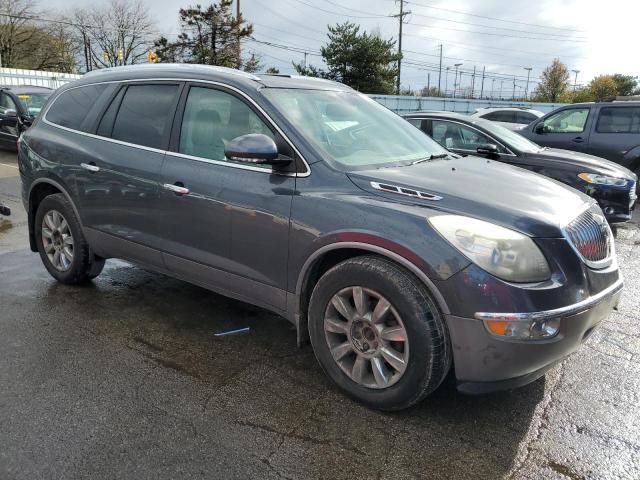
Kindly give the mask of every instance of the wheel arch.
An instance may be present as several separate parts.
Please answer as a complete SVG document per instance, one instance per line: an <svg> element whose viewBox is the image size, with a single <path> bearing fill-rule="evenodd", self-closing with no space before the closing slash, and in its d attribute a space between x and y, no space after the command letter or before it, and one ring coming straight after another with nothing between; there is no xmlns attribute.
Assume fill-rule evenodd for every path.
<svg viewBox="0 0 640 480"><path fill-rule="evenodd" d="M30 248L32 252L37 252L37 247L35 241L35 215L38 207L42 200L48 196L60 193L64 195L70 203L78 220L82 226L81 218L76 206L66 188L60 183L53 179L47 177L36 179L30 186L28 197L28 228Z"/></svg>
<svg viewBox="0 0 640 480"><path fill-rule="evenodd" d="M380 246L361 242L349 241L328 244L316 250L309 256L303 265L296 284L295 297L297 301L295 321L299 346L306 343L309 339L307 314L310 296L314 286L323 273L342 261L359 256L375 254L393 262L408 270L421 281L432 295L437 305L445 316L450 314L450 310L444 298L432 280L411 261L395 252Z"/></svg>

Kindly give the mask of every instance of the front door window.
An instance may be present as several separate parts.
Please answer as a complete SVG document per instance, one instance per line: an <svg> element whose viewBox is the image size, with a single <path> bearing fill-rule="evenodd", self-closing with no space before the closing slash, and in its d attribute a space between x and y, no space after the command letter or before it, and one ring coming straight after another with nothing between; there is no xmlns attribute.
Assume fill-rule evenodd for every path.
<svg viewBox="0 0 640 480"><path fill-rule="evenodd" d="M545 133L581 133L584 131L589 112L589 108L581 108L579 109L571 109L563 110L550 116L544 120L543 127Z"/></svg>

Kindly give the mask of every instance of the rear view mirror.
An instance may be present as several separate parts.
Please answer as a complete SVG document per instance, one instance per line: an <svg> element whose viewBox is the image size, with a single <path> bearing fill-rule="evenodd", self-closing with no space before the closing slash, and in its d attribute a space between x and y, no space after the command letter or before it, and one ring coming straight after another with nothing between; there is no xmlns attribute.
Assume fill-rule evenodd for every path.
<svg viewBox="0 0 640 480"><path fill-rule="evenodd" d="M487 144L477 147L477 153L481 155L493 156L498 155L498 147L494 144Z"/></svg>
<svg viewBox="0 0 640 480"><path fill-rule="evenodd" d="M543 122L541 122L536 125L534 130L536 134L541 134L545 133L545 127Z"/></svg>
<svg viewBox="0 0 640 480"><path fill-rule="evenodd" d="M264 164L281 165L291 162L290 158L283 158L279 156L277 147L274 141L266 135L262 134L247 134L235 138L226 145L224 153L228 160L258 164Z"/></svg>
<svg viewBox="0 0 640 480"><path fill-rule="evenodd" d="M17 111L13 109L7 109L6 111L5 109L4 116L7 117L13 118L17 117Z"/></svg>

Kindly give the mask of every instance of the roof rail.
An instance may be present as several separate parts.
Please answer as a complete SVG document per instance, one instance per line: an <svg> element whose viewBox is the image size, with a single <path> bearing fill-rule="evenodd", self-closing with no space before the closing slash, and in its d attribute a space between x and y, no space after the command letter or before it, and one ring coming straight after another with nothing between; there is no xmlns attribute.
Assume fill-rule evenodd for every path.
<svg viewBox="0 0 640 480"><path fill-rule="evenodd" d="M85 77L99 75L97 74L108 72L121 72L145 70L152 70L166 68L195 69L200 70L203 72L212 72L225 73L239 76L253 80L259 80L259 78L254 74L231 68L225 67L200 64L172 63L160 63L158 64L141 64L118 66L92 70L84 74Z"/></svg>
<svg viewBox="0 0 640 480"><path fill-rule="evenodd" d="M626 101L640 101L640 95L631 95L627 96L611 96L605 97L600 101L603 102Z"/></svg>

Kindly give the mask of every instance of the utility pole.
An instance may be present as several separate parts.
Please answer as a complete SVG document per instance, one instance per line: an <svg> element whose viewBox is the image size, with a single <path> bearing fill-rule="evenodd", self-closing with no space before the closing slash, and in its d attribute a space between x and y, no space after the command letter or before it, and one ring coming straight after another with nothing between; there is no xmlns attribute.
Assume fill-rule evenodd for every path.
<svg viewBox="0 0 640 480"><path fill-rule="evenodd" d="M580 72L580 70L573 70L571 71L575 73L574 84L573 91L575 94L577 83L578 72L579 74Z"/></svg>
<svg viewBox="0 0 640 480"><path fill-rule="evenodd" d="M529 89L528 91L529 85L530 75L532 68L533 67L524 67L525 70L527 70L527 81L525 91L525 100L528 100L528 95Z"/></svg>
<svg viewBox="0 0 640 480"><path fill-rule="evenodd" d="M304 67L306 71L307 63L307 51L304 51Z"/></svg>
<svg viewBox="0 0 640 480"><path fill-rule="evenodd" d="M472 100L474 97L475 80L476 72L476 67L474 64L474 68L472 77L471 96Z"/></svg>
<svg viewBox="0 0 640 480"><path fill-rule="evenodd" d="M516 78L514 74L513 81L513 86L512 101L515 101L516 82Z"/></svg>
<svg viewBox="0 0 640 480"><path fill-rule="evenodd" d="M499 99L502 100L502 96L503 86L504 80L501 80L500 84L500 88Z"/></svg>
<svg viewBox="0 0 640 480"><path fill-rule="evenodd" d="M431 95L430 94L430 73L428 73L428 77L427 81L428 79L427 86L427 96Z"/></svg>
<svg viewBox="0 0 640 480"><path fill-rule="evenodd" d="M483 97L484 86L485 74L485 66L483 66L482 79L481 86L480 99L484 98Z"/></svg>
<svg viewBox="0 0 640 480"><path fill-rule="evenodd" d="M495 96L495 83L496 79L494 78L493 77L492 82L491 99L493 100Z"/></svg>
<svg viewBox="0 0 640 480"><path fill-rule="evenodd" d="M238 42L237 50L238 48L237 56L237 60L238 70L241 66L241 55L240 32L240 0L236 0L236 19L238 23L237 26L237 44ZM305 53L305 68L306 66L306 51Z"/></svg>
<svg viewBox="0 0 640 480"><path fill-rule="evenodd" d="M397 95L400 93L401 73L402 43L402 30L404 17L412 12L409 11L405 12L404 9L404 0L399 0L400 4L400 13L397 15L393 15L393 17L398 17L399 19L398 51L397 71L396 90Z"/></svg>
<svg viewBox="0 0 640 480"><path fill-rule="evenodd" d="M458 64L454 64L455 68L454 84L454 88L453 97L455 100L456 96L457 82L458 68L463 64L461 63L456 63Z"/></svg>
<svg viewBox="0 0 640 480"><path fill-rule="evenodd" d="M445 70L445 86L444 95L442 96L446 97L446 95L448 88L448 72L450 69L450 67L448 65Z"/></svg>
<svg viewBox="0 0 640 480"><path fill-rule="evenodd" d="M438 91L440 95L441 93L441 79L442 67L443 49L443 45L441 44L439 45L440 51L439 66L438 85Z"/></svg>

